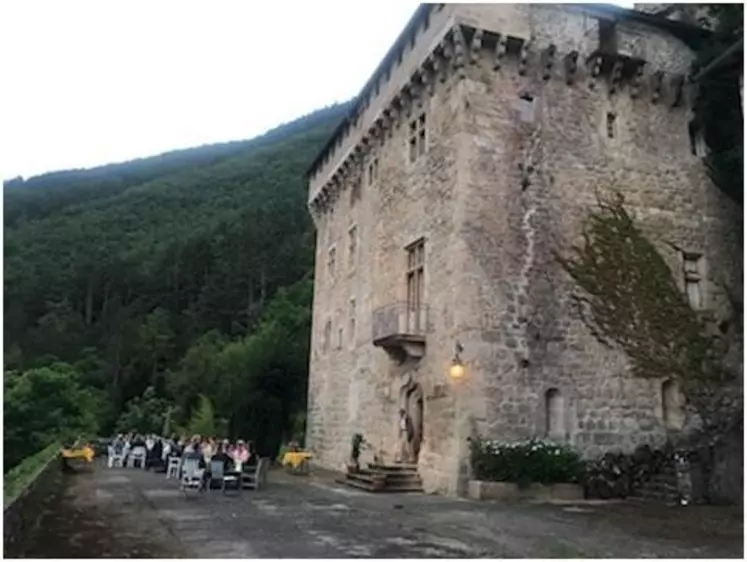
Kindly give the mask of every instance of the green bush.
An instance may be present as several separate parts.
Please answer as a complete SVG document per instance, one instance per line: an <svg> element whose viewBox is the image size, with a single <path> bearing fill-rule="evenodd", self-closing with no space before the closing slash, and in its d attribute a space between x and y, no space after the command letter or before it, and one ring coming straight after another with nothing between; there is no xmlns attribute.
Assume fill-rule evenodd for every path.
<svg viewBox="0 0 747 562"><path fill-rule="evenodd" d="M534 482L545 484L564 483L577 483L582 475L583 465L578 454L567 446L537 439L512 443L478 438L471 440L471 460L474 479L485 481L512 482L524 487Z"/></svg>

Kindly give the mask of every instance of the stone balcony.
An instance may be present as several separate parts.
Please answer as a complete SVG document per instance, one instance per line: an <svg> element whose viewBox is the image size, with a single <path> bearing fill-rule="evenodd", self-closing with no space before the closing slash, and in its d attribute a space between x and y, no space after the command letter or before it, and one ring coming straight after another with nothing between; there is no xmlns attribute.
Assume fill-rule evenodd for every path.
<svg viewBox="0 0 747 562"><path fill-rule="evenodd" d="M374 310L372 323L373 331L373 344L384 349L394 359L403 362L408 358L420 358L425 354L426 337L428 322L428 309L426 305L412 305L406 302L396 302Z"/></svg>

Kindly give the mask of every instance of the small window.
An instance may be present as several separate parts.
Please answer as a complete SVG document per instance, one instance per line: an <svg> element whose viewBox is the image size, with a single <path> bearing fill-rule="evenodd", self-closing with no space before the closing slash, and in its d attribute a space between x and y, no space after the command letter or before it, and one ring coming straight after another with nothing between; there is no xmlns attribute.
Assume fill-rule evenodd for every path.
<svg viewBox="0 0 747 562"><path fill-rule="evenodd" d="M704 307L704 300L702 282L703 270L702 256L695 254L685 253L683 256L683 269L685 290L689 304L693 310L702 310Z"/></svg>
<svg viewBox="0 0 747 562"><path fill-rule="evenodd" d="M403 60L403 50L400 50L398 53L397 60L397 64L398 66L402 64Z"/></svg>
<svg viewBox="0 0 747 562"><path fill-rule="evenodd" d="M378 178L379 162L377 156L370 161L368 168L368 185L372 185L376 182Z"/></svg>
<svg viewBox="0 0 747 562"><path fill-rule="evenodd" d="M351 347L354 346L355 342L356 332L355 334L356 326L356 299L351 297L350 302L350 307L349 330L349 336Z"/></svg>
<svg viewBox="0 0 747 562"><path fill-rule="evenodd" d="M607 112L606 117L606 123L607 137L611 139L615 138L616 134L616 114L612 112Z"/></svg>
<svg viewBox="0 0 747 562"><path fill-rule="evenodd" d="M565 437L564 408L563 398L559 390L555 388L551 388L545 393L546 427L546 434L548 438L555 439L562 439Z"/></svg>
<svg viewBox="0 0 747 562"><path fill-rule="evenodd" d="M357 226L354 225L349 229L348 234L348 265L351 270L355 268L357 259Z"/></svg>
<svg viewBox="0 0 747 562"><path fill-rule="evenodd" d="M662 396L662 408L663 420L666 428L670 430L680 430L684 426L685 416L683 404L684 400L676 381L668 380L662 384L661 392Z"/></svg>
<svg viewBox="0 0 747 562"><path fill-rule="evenodd" d="M328 351L330 346L331 340L331 331L332 329L331 320L327 320L325 324L323 339L323 350L324 352Z"/></svg>
<svg viewBox="0 0 747 562"><path fill-rule="evenodd" d="M410 162L414 162L417 158L425 153L426 149L426 117L424 112L419 117L412 121L409 126L409 156Z"/></svg>
<svg viewBox="0 0 747 562"><path fill-rule="evenodd" d="M336 262L336 249L333 245L328 251L328 272L331 278L333 278L335 274Z"/></svg>
<svg viewBox="0 0 747 562"><path fill-rule="evenodd" d="M707 155L706 146L702 129L697 126L694 122L690 122L688 129L691 154L697 157L702 158Z"/></svg>
<svg viewBox="0 0 747 562"><path fill-rule="evenodd" d="M350 204L352 208L361 197L361 190L362 178L355 178L351 186L350 199Z"/></svg>
<svg viewBox="0 0 747 562"><path fill-rule="evenodd" d="M535 116L535 97L528 93L524 93L519 96L518 107L519 114L521 121L528 123L534 122Z"/></svg>
<svg viewBox="0 0 747 562"><path fill-rule="evenodd" d="M341 326L339 329L338 327L337 342L337 349L341 349L343 345L343 329Z"/></svg>

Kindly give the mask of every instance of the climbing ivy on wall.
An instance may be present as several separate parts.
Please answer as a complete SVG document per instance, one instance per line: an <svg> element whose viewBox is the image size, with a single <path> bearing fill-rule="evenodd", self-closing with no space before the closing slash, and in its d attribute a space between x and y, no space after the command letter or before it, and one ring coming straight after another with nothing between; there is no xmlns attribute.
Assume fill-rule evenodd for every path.
<svg viewBox="0 0 747 562"><path fill-rule="evenodd" d="M626 209L622 195L615 194L606 200L598 198L598 207L589 214L583 230L583 245L574 247L568 257L557 255L558 260L580 289L573 297L582 318L598 339L607 345L617 345L629 356L634 374L641 377L676 377L684 390L707 387L722 380L725 374L718 359L718 354L697 315L690 307L676 283L671 270L652 242L644 235Z"/></svg>

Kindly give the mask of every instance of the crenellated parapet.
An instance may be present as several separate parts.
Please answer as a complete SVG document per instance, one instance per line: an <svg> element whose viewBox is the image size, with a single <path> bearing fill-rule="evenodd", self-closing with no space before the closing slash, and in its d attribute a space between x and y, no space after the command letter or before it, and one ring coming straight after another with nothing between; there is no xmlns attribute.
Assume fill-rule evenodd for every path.
<svg viewBox="0 0 747 562"><path fill-rule="evenodd" d="M309 209L315 221L331 210L343 191L362 179L363 164L371 152L381 146L426 103L429 98L467 76L470 67L484 63L497 74L515 73L529 82L546 83L556 80L571 88L585 88L592 92L610 97L627 95L641 103L659 104L673 109L693 107L696 93L686 76L653 67L649 61L603 45L590 52L575 50L562 51L553 42L542 43L532 36L520 37L456 23L446 31L432 49L412 71L409 78L383 105L379 114L327 179L309 198Z"/></svg>

